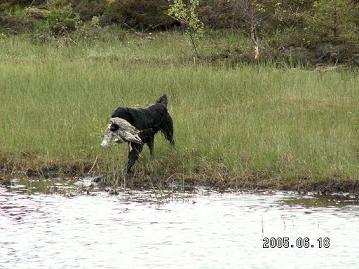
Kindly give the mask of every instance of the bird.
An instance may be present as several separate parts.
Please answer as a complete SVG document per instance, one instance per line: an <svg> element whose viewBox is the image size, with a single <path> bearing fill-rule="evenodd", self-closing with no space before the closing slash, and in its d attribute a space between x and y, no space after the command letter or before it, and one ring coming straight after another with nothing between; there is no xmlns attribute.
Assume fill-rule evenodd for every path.
<svg viewBox="0 0 359 269"><path fill-rule="evenodd" d="M139 135L141 131L140 131L126 120L121 118L116 117L110 119L110 123L105 131L104 136L104 138L101 144L101 145L105 147L108 146L113 139L117 143L122 143L126 142L128 143L143 144L143 142Z"/></svg>

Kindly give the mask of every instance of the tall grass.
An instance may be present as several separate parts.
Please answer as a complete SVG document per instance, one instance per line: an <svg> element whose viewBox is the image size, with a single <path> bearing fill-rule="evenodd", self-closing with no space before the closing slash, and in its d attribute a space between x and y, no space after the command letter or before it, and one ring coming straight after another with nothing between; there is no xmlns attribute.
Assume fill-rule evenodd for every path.
<svg viewBox="0 0 359 269"><path fill-rule="evenodd" d="M162 137L156 138L155 160L148 159L148 150L144 150L140 163L134 167L139 172L167 177L173 175L197 178L231 179L238 181L254 177L289 180L359 179L359 76L353 72L318 72L296 69L277 69L271 66L250 66L246 65L230 68L217 66L181 64L181 60L191 55L189 47L169 35L152 39L128 39L111 43L98 42L60 47L52 45L35 45L21 37L0 40L0 152L4 159L30 167L53 163L92 163L98 160L94 170L98 173L119 168L126 163L127 147L113 146L109 151L100 147L101 136L111 113L118 106L142 107L152 102L162 94L167 93L170 99L169 109L174 118L176 146L176 151L172 150Z"/></svg>

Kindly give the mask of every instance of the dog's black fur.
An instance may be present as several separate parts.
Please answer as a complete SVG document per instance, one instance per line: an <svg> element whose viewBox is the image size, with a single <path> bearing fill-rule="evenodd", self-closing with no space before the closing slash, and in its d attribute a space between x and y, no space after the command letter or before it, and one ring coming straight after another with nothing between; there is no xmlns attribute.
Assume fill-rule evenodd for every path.
<svg viewBox="0 0 359 269"><path fill-rule="evenodd" d="M156 103L146 108L139 108L141 109L119 107L112 113L111 118L118 117L126 120L140 131L139 135L144 144L147 144L149 148L151 156L153 156L154 146L154 137L157 132L161 131L166 139L174 146L174 137L173 120L167 109L168 99L166 95L162 95L156 102ZM142 144L131 143L130 149L128 156L127 173L130 172L132 167L138 159L139 155L143 148ZM111 130L115 130L119 127L112 123Z"/></svg>

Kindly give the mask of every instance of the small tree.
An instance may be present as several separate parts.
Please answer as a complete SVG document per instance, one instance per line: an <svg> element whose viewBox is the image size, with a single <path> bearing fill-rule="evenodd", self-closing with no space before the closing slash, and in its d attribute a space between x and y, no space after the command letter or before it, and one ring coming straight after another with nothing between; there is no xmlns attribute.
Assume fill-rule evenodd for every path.
<svg viewBox="0 0 359 269"><path fill-rule="evenodd" d="M236 14L243 20L246 31L249 35L252 42L253 47L254 51L254 60L258 60L260 56L260 46L259 31L261 27L265 17L265 10L262 4L257 0L228 0L233 2L233 13Z"/></svg>
<svg viewBox="0 0 359 269"><path fill-rule="evenodd" d="M183 0L174 0L170 6L168 12L169 15L179 21L185 28L185 30L189 37L192 46L194 57L194 63L199 56L198 52L197 39L203 36L204 30L204 25L202 21L198 17L196 9L199 5L200 1L198 0L189 0L189 4L184 4Z"/></svg>

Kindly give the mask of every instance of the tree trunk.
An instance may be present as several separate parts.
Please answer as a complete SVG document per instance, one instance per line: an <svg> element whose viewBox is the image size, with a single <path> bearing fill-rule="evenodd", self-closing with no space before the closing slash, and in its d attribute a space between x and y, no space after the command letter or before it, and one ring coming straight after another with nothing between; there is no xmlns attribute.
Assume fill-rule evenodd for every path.
<svg viewBox="0 0 359 269"><path fill-rule="evenodd" d="M188 32L190 39L193 51L193 56L194 64L195 64L198 57L198 52L196 43L194 35L190 32Z"/></svg>
<svg viewBox="0 0 359 269"><path fill-rule="evenodd" d="M256 32L256 28L254 24L252 24L251 27L251 34L250 32L252 42L254 47L254 59L257 60L258 60L260 55L259 42L258 36Z"/></svg>

